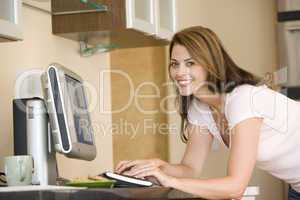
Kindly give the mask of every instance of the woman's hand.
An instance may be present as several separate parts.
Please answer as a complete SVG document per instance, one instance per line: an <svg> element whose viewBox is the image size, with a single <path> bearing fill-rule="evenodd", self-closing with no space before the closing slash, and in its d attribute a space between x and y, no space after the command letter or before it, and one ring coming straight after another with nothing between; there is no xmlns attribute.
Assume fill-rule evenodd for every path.
<svg viewBox="0 0 300 200"><path fill-rule="evenodd" d="M122 171L124 175L133 176L137 178L156 179L159 184L166 187L170 187L172 182L174 178L165 174L161 169L162 166L167 164L168 163L159 159L147 159L145 160L124 161L121 161L117 166L115 172L118 173L122 173Z"/></svg>
<svg viewBox="0 0 300 200"><path fill-rule="evenodd" d="M146 160L141 160L125 161L121 161L117 166L115 170L116 173L123 173L123 171L125 175L134 176L135 176L145 171L146 170L159 168L168 163L159 159L144 159Z"/></svg>
<svg viewBox="0 0 300 200"><path fill-rule="evenodd" d="M165 187L173 187L171 186L175 184L176 178L171 176L166 175L161 169L157 168L150 168L146 170L145 170L134 177L139 178L149 178L147 177L155 178L160 184L161 185Z"/></svg>

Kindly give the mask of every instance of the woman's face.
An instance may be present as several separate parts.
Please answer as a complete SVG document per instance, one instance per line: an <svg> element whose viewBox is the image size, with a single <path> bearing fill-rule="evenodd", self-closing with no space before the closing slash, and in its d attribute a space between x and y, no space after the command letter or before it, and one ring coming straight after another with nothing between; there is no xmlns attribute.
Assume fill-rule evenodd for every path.
<svg viewBox="0 0 300 200"><path fill-rule="evenodd" d="M205 85L207 77L207 72L201 65L197 64L195 60L191 57L189 53L185 47L177 44L178 45L174 45L171 55L170 66L170 75L171 77L174 81L179 90L180 95L184 96L188 96L192 94L196 94L199 89L203 86Z"/></svg>

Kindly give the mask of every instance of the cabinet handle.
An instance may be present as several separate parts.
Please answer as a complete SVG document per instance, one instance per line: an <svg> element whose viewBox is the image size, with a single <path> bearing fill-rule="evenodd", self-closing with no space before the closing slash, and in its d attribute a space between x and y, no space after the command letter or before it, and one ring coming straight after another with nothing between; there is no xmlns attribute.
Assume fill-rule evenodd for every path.
<svg viewBox="0 0 300 200"><path fill-rule="evenodd" d="M81 3L85 4L93 9L86 10L82 10L68 11L58 12L54 12L51 14L56 15L60 15L77 14L85 13L100 12L107 12L108 10L108 6L106 5L101 4L89 1L90 0L80 0Z"/></svg>

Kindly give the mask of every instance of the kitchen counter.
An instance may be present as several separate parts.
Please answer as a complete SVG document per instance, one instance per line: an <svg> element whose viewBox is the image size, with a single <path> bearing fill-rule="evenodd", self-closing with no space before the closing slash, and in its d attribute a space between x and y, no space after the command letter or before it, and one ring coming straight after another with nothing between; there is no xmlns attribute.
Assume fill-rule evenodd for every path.
<svg viewBox="0 0 300 200"><path fill-rule="evenodd" d="M0 193L0 200L103 200L127 200L134 199L145 200L149 199L153 200L170 199L196 199L200 200L202 199L180 191L169 188L160 187L142 188L124 188L102 189L63 188L56 187L44 188L40 186L29 186L20 188L15 187L14 189L7 188L7 191L5 188L1 188Z"/></svg>

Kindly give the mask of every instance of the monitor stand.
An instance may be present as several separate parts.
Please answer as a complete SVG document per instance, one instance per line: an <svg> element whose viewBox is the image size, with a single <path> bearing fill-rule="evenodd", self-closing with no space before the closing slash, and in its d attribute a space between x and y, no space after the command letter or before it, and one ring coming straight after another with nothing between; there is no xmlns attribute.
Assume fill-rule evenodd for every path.
<svg viewBox="0 0 300 200"><path fill-rule="evenodd" d="M56 185L57 171L56 153L53 146L53 142L51 142L51 132L48 117L47 110L45 106L44 100L40 99L35 99L27 101L27 112L27 145L28 153L33 156L34 164L34 170L32 183L39 185Z"/></svg>
<svg viewBox="0 0 300 200"><path fill-rule="evenodd" d="M57 172L57 168L56 155L55 150L51 141L51 135L49 123L47 110L45 106L44 100L40 98L28 98L24 99L14 99L13 103L14 133L14 155L32 155L34 164L34 168L32 184L36 185L56 185Z"/></svg>

